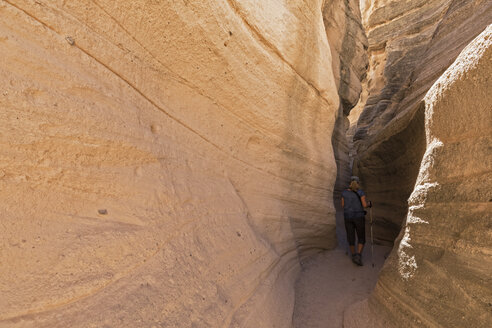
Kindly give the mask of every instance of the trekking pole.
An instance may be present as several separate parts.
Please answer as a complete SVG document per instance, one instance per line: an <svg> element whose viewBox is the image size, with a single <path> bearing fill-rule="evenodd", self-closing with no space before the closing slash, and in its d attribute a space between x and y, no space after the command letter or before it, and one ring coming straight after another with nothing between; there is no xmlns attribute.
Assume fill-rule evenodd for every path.
<svg viewBox="0 0 492 328"><path fill-rule="evenodd" d="M370 216L370 225L371 243L371 254L372 266L374 269L374 250L373 245L374 247L373 236L373 223L372 208L372 204L371 202L371 207L369 208Z"/></svg>

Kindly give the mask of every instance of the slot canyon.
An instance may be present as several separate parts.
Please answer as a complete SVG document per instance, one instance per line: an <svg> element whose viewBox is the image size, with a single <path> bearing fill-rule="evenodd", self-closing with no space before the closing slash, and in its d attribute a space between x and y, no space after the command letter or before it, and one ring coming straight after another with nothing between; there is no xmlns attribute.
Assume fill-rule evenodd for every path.
<svg viewBox="0 0 492 328"><path fill-rule="evenodd" d="M35 327L189 327L306 328L329 327L492 327L492 1L488 0L208 0L123 0L0 0L0 328ZM340 199L352 176L358 176L367 198L374 204L366 218L366 245L361 268L350 262Z"/></svg>

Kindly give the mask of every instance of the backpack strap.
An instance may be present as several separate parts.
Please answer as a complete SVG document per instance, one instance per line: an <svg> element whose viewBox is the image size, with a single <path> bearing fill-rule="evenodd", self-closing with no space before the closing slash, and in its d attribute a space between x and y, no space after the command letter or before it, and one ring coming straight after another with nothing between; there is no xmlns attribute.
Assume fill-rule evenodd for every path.
<svg viewBox="0 0 492 328"><path fill-rule="evenodd" d="M362 210L363 208L364 214L365 214L368 212L364 210L364 207L362 203L360 195L359 196L358 192L351 190L354 194L355 193L359 200L361 204Z"/></svg>
<svg viewBox="0 0 492 328"><path fill-rule="evenodd" d="M359 196L358 192L351 190L354 194L355 193L359 200L362 206L363 207L360 195Z"/></svg>

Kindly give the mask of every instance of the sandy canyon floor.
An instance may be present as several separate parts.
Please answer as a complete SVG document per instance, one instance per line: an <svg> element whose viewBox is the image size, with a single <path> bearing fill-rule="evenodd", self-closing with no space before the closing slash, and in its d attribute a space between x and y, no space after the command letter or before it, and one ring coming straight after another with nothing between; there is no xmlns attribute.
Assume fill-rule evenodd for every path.
<svg viewBox="0 0 492 328"><path fill-rule="evenodd" d="M372 264L370 243L367 243L363 256L364 266L360 267L351 262L346 250L342 247L315 255L303 263L303 269L296 285L296 300L293 320L295 328L339 328L343 326L343 317L351 315L343 312L350 306L367 298L375 286L379 272L384 263L385 259L391 248L383 246L374 245L374 268Z"/></svg>

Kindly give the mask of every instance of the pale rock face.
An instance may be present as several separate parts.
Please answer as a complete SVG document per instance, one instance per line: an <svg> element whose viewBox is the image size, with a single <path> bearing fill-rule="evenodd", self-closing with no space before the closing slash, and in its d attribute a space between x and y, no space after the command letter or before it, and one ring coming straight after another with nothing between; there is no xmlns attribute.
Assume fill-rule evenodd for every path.
<svg viewBox="0 0 492 328"><path fill-rule="evenodd" d="M433 85L424 98L425 108L426 150L422 160L416 184L409 200L409 209L402 235L382 271L376 288L368 303L362 303L350 309L351 313L358 312L360 317L353 316L345 321L345 327L359 327L362 321L366 327L492 327L492 287L490 271L492 264L492 241L491 237L492 207L492 194L490 187L492 180L492 154L490 146L492 142L492 96L490 92L492 81L492 25L490 25L463 50L456 60Z"/></svg>
<svg viewBox="0 0 492 328"><path fill-rule="evenodd" d="M343 113L347 116L352 108L358 103L362 89L361 82L365 76L368 63L367 55L366 51L367 47L367 39L361 21L361 15L358 1L334 0L336 1L325 1L323 9L324 23L326 27L326 31L332 55L332 65L336 83L338 87Z"/></svg>
<svg viewBox="0 0 492 328"><path fill-rule="evenodd" d="M331 248L336 244L332 191L337 171L330 142L339 100L321 9L322 1L99 1L5 1L0 4L0 67L3 84L0 99L0 209L2 229L0 261L0 326L10 327L288 327L291 323L294 281L299 270L299 259L320 248Z"/></svg>
<svg viewBox="0 0 492 328"><path fill-rule="evenodd" d="M428 90L444 71L456 58L460 51L492 21L492 1L452 0L413 1L395 0L369 1L362 0L361 5L363 22L367 32L369 47L369 67L367 75L367 87L368 97L364 109L359 118L354 138L358 157L354 167L354 173L360 175L367 195L378 205L373 208L375 219L374 229L377 242L391 245L400 231L408 210L407 201L414 187L422 157L425 151L424 114L423 98Z"/></svg>

